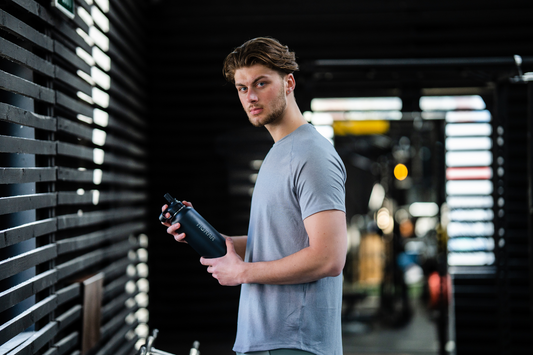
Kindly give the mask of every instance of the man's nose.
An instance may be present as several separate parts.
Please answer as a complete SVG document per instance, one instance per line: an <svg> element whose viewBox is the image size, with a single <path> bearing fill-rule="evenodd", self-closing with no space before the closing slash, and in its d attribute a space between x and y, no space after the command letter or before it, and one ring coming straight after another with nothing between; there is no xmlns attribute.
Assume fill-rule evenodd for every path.
<svg viewBox="0 0 533 355"><path fill-rule="evenodd" d="M249 90L247 96L248 101L251 102L257 102L258 100L258 98L254 90Z"/></svg>

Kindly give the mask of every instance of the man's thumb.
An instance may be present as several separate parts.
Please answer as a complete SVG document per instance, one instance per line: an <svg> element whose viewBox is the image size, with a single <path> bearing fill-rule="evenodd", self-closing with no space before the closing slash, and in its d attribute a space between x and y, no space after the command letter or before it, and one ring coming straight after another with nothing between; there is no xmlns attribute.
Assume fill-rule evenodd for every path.
<svg viewBox="0 0 533 355"><path fill-rule="evenodd" d="M231 237L227 237L226 240L226 244L228 251L231 250L235 251L233 241Z"/></svg>

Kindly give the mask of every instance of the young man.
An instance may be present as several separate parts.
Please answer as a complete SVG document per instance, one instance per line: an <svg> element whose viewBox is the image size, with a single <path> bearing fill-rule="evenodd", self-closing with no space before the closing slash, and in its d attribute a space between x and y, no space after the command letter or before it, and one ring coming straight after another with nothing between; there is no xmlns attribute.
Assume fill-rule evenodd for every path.
<svg viewBox="0 0 533 355"><path fill-rule="evenodd" d="M261 166L253 193L248 236L226 237L227 253L224 257L212 259L201 258L200 261L221 285L242 285L239 309L237 335L234 350L237 354L272 355L297 354L342 355L341 327L342 277L347 245L345 213L345 168L334 147L303 118L294 97L295 81L293 72L298 69L294 53L273 38L256 38L245 43L227 56L224 65L224 74L227 80L235 84L242 105L253 125L267 128L275 142ZM187 237L178 231L180 224L169 226L167 231L180 241Z"/></svg>

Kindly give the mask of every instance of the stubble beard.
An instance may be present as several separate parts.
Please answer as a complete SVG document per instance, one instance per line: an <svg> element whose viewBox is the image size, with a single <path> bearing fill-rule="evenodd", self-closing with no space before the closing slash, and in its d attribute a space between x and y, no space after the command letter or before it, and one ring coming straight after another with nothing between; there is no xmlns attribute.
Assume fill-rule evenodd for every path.
<svg viewBox="0 0 533 355"><path fill-rule="evenodd" d="M252 124L256 127L263 127L266 125L274 123L280 120L287 106L287 103L284 92L284 88L281 88L280 92L274 101L269 105L272 109L272 112L262 120L260 119L255 120L249 113L249 119Z"/></svg>

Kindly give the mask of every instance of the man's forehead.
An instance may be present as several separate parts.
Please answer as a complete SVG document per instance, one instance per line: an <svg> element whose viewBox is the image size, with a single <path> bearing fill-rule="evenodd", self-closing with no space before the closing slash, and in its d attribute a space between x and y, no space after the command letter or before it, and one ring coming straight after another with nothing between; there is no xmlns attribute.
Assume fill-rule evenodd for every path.
<svg viewBox="0 0 533 355"><path fill-rule="evenodd" d="M277 75L279 78L279 73L276 71L261 64L256 64L252 66L242 67L235 71L235 82L236 84L240 83L244 83L250 81L252 82L261 77L271 77Z"/></svg>

